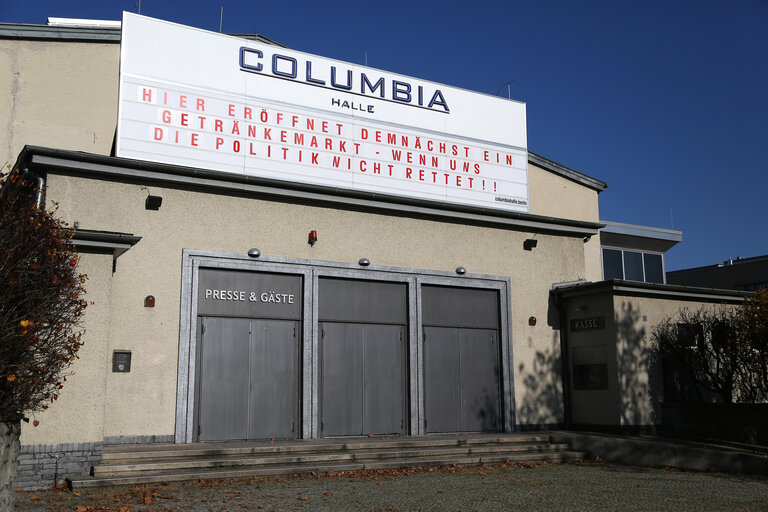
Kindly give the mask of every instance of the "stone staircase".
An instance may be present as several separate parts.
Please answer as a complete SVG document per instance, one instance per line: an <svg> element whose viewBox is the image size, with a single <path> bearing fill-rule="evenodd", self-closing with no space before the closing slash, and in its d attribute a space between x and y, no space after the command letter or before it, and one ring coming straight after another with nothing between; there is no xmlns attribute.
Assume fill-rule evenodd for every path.
<svg viewBox="0 0 768 512"><path fill-rule="evenodd" d="M529 461L561 461L585 459L585 452L570 451L568 444L553 443L547 434L461 434L457 435L432 435L426 436L293 440L258 442L104 446L100 464L93 467L92 476L72 477L66 479L71 488L142 484L201 479L230 478L284 474L336 471L353 471L369 469L390 469L414 466L474 465Z"/></svg>

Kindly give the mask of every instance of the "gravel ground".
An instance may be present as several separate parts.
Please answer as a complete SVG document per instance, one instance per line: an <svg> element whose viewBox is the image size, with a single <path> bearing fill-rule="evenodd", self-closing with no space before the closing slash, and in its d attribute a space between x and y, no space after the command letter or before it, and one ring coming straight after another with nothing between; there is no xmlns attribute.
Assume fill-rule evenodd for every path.
<svg viewBox="0 0 768 512"><path fill-rule="evenodd" d="M768 511L768 478L626 466L594 462L562 464L518 464L462 468L423 468L389 471L372 471L349 474L330 474L186 482L161 485L110 487L73 493L63 489L59 490L16 492L16 511L22 511L178 511L192 512L261 510L268 511L513 511L655 511Z"/></svg>

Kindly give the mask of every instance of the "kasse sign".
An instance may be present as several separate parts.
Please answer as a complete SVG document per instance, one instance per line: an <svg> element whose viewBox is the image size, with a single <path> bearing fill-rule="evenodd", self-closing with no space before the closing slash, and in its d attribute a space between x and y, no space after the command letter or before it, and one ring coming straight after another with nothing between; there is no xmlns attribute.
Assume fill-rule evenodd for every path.
<svg viewBox="0 0 768 512"><path fill-rule="evenodd" d="M122 28L118 138L116 152L119 156L328 187L337 190L363 191L463 205L528 212L526 104L286 49L281 47L192 28L124 12Z"/></svg>

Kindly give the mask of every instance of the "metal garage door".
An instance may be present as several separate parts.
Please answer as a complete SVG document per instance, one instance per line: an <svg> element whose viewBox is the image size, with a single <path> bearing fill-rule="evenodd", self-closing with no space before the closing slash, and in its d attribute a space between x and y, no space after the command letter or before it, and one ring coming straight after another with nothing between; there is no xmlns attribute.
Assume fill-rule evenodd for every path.
<svg viewBox="0 0 768 512"><path fill-rule="evenodd" d="M424 333L424 381L425 427L427 432L459 432L498 431L502 430L501 415L501 387L498 292L494 291L430 286L423 286L422 291L422 302Z"/></svg>
<svg viewBox="0 0 768 512"><path fill-rule="evenodd" d="M406 383L405 336L407 288L405 284L334 279L321 279L319 291L320 347L321 436L335 436L404 433L406 412Z"/></svg>
<svg viewBox="0 0 768 512"><path fill-rule="evenodd" d="M281 320L256 320L229 318L202 318L199 417L199 441L209 441L296 437L297 398L298 322Z"/></svg>
<svg viewBox="0 0 768 512"><path fill-rule="evenodd" d="M301 276L268 273L211 269L200 269L198 287L199 343L197 354L196 398L197 438L202 441L239 440L273 438L292 438L300 436L299 407L300 350L303 282Z"/></svg>

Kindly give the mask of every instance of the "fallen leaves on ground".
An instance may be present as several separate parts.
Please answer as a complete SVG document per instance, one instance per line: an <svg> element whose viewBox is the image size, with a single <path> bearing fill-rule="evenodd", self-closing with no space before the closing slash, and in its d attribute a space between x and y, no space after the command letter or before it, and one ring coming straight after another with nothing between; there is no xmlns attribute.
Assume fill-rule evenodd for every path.
<svg viewBox="0 0 768 512"><path fill-rule="evenodd" d="M387 479L412 475L418 473L468 473L483 474L492 468L523 469L534 468L550 464L546 462L522 463L505 462L497 465L447 466L421 466L390 469L374 469L350 471L337 471L331 470L321 473L311 473L268 476L253 476L236 479L199 479L195 481L170 483L166 481L153 485L148 484L90 491L72 492L63 484L47 490L35 491L23 491L17 488L20 502L26 494L27 500L44 506L53 511L82 512L132 512L148 510L146 506L157 506L156 511L180 511L185 509L183 501L174 502L179 495L183 500L214 504L219 500L229 501L235 499L241 501L246 487L260 488L262 484L281 484L285 487L292 482L314 479L375 479L378 486L383 486ZM194 499L186 496L186 489L194 495L194 487L205 489L212 488L212 494L197 495ZM241 502L242 509L266 509L263 504L254 503L250 505ZM262 492L258 499L265 500L278 497L273 493ZM300 501L310 501L310 496L299 494L296 499ZM327 490L323 495L327 499L335 495ZM169 500L162 505L158 500ZM260 495L249 490L254 497ZM244 488L241 493L237 488ZM349 490L349 495L356 494Z"/></svg>

